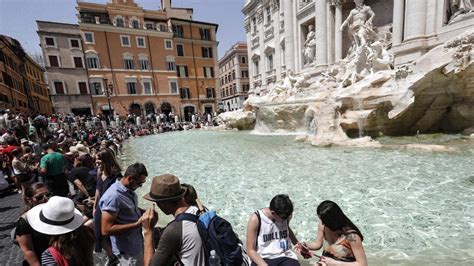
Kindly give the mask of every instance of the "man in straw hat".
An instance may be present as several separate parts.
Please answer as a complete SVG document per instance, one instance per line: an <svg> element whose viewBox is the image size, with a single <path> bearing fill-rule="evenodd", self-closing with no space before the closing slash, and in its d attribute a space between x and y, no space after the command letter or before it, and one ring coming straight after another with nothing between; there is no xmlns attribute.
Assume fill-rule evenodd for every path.
<svg viewBox="0 0 474 266"><path fill-rule="evenodd" d="M153 229L159 219L153 207L148 209L142 217L145 241L144 260L146 265L170 265L178 257L182 265L205 265L206 260L206 256L204 248L196 223L186 220L172 222L163 231L155 253L154 245ZM181 185L179 180L176 176L169 174L154 177L149 193L144 196L145 199L156 203L161 210L167 215L172 215L175 217L182 213L187 213L196 214L198 210L197 206L192 206L187 203L185 199L186 189Z"/></svg>
<svg viewBox="0 0 474 266"><path fill-rule="evenodd" d="M141 211L138 207L138 197L134 191L145 183L148 174L145 166L141 163L134 163L128 167L123 178L120 179L110 186L101 198L99 202L99 206L102 214L101 223L102 236L110 236L113 252L118 258L121 265L143 265L143 244Z"/></svg>

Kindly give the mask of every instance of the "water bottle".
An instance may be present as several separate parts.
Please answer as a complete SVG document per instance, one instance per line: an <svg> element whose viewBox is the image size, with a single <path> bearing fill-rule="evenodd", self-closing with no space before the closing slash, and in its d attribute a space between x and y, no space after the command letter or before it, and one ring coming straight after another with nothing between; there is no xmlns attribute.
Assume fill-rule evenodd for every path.
<svg viewBox="0 0 474 266"><path fill-rule="evenodd" d="M221 264L221 263L220 259L215 250L211 250L210 252L209 263L210 266L220 266Z"/></svg>

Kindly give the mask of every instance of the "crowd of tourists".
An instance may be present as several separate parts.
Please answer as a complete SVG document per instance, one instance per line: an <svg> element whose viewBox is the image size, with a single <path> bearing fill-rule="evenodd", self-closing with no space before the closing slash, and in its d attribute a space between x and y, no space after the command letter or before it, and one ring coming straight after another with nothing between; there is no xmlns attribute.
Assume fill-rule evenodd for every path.
<svg viewBox="0 0 474 266"><path fill-rule="evenodd" d="M0 140L1 180L14 183L24 202L25 208L12 232L12 239L20 248L24 255L23 265L69 265L73 266L94 265L94 253L103 252L107 257L106 265L286 265L299 265L298 254L305 259L317 257L317 265L368 265L362 244L363 238L362 233L344 214L340 207L332 201L324 201L317 207L315 215L320 219L315 240L304 242L297 239L290 226L293 210L293 203L287 195L276 195L268 206L251 214L248 222L245 245L239 240L230 223L202 205L193 186L181 183L178 177L171 174L164 174L153 177L151 183L147 185L148 171L143 163L130 164L124 172L119 162L122 152L122 141L133 136L164 132L166 127L178 129L181 122L173 121L173 117L145 118L143 123L131 115L125 120L66 115L47 117L41 115L27 116L6 111L0 113ZM143 210L138 207L138 197L135 190L143 186L148 192L143 198L153 203L153 207ZM156 227L158 220L157 206L164 214L173 216L174 220L163 228ZM202 121L193 121L188 125L194 127ZM322 248L322 257L313 252Z"/></svg>

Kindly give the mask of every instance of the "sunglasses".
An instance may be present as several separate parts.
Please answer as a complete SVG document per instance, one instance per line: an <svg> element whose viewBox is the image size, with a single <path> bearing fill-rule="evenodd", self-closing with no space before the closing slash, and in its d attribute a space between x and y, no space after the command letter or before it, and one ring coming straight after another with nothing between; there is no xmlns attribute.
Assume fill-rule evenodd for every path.
<svg viewBox="0 0 474 266"><path fill-rule="evenodd" d="M291 215L283 214L278 214L274 211L271 211L272 215L279 217L281 220L287 220L290 216Z"/></svg>
<svg viewBox="0 0 474 266"><path fill-rule="evenodd" d="M47 193L43 194L42 194L34 197L35 200L37 201L41 201L46 200L52 197L54 195L50 192Z"/></svg>

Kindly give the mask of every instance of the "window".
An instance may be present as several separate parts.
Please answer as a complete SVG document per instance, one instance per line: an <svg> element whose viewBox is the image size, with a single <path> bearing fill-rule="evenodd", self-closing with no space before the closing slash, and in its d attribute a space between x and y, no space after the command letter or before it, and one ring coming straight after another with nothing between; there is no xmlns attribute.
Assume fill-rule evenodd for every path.
<svg viewBox="0 0 474 266"><path fill-rule="evenodd" d="M232 80L235 80L235 71L232 71Z"/></svg>
<svg viewBox="0 0 474 266"><path fill-rule="evenodd" d="M188 67L186 66L178 66L178 72L177 70L178 77L188 77Z"/></svg>
<svg viewBox="0 0 474 266"><path fill-rule="evenodd" d="M92 92L93 95L103 95L102 84L102 82L100 81L92 81L90 85Z"/></svg>
<svg viewBox="0 0 474 266"><path fill-rule="evenodd" d="M170 61L172 60L168 61L167 59L166 66L168 71L175 71L176 69L176 65L175 61Z"/></svg>
<svg viewBox="0 0 474 266"><path fill-rule="evenodd" d="M85 31L84 36L85 43L89 43L93 44L95 43L94 34L91 32L86 32Z"/></svg>
<svg viewBox="0 0 474 266"><path fill-rule="evenodd" d="M116 26L119 27L124 27L124 19L121 17L117 17L115 21L116 22Z"/></svg>
<svg viewBox="0 0 474 266"><path fill-rule="evenodd" d="M254 69L254 76L256 76L260 74L259 64L259 60L258 59L253 61Z"/></svg>
<svg viewBox="0 0 474 266"><path fill-rule="evenodd" d="M184 33L183 26L179 25L173 25L174 38L175 37L182 38L184 37Z"/></svg>
<svg viewBox="0 0 474 266"><path fill-rule="evenodd" d="M77 39L70 39L70 47L73 48L80 48L79 40Z"/></svg>
<svg viewBox="0 0 474 266"><path fill-rule="evenodd" d="M252 20L253 29L253 33L256 33L257 31L257 22L256 17L253 17Z"/></svg>
<svg viewBox="0 0 474 266"><path fill-rule="evenodd" d="M213 67L203 67L204 75L207 78L213 78L214 76L214 72Z"/></svg>
<svg viewBox="0 0 474 266"><path fill-rule="evenodd" d="M202 57L205 58L213 58L213 54L212 47L202 47Z"/></svg>
<svg viewBox="0 0 474 266"><path fill-rule="evenodd" d="M173 45L172 40L165 40L165 49L170 50L174 49L173 48Z"/></svg>
<svg viewBox="0 0 474 266"><path fill-rule="evenodd" d="M271 23L272 19L271 18L271 13L270 6L267 6L266 9L266 22L267 24Z"/></svg>
<svg viewBox="0 0 474 266"><path fill-rule="evenodd" d="M126 82L127 86L127 88L128 94L137 94L136 86L136 82Z"/></svg>
<svg viewBox="0 0 474 266"><path fill-rule="evenodd" d="M124 47L130 47L130 40L129 36L125 36L123 35L119 38L121 38L121 45Z"/></svg>
<svg viewBox="0 0 474 266"><path fill-rule="evenodd" d="M86 54L86 60L87 68L92 69L99 69L100 67L99 59L96 54L91 53L87 53L89 54Z"/></svg>
<svg viewBox="0 0 474 266"><path fill-rule="evenodd" d="M170 82L170 93L175 94L179 93L178 92L178 88L177 81L173 80L171 81Z"/></svg>
<svg viewBox="0 0 474 266"><path fill-rule="evenodd" d="M249 90L249 84L243 84L242 87L243 92L248 92Z"/></svg>
<svg viewBox="0 0 474 266"><path fill-rule="evenodd" d="M241 62L242 64L246 64L246 57L244 56L241 57Z"/></svg>
<svg viewBox="0 0 474 266"><path fill-rule="evenodd" d="M210 30L208 29L200 29L200 34L201 40L211 40L210 35Z"/></svg>
<svg viewBox="0 0 474 266"><path fill-rule="evenodd" d="M137 29L140 28L140 24L139 20L132 20L132 28L133 28Z"/></svg>
<svg viewBox="0 0 474 266"><path fill-rule="evenodd" d="M145 38L143 37L136 37L137 45L137 47L144 48L146 48L145 42Z"/></svg>
<svg viewBox="0 0 474 266"><path fill-rule="evenodd" d="M151 94L151 83L149 81L145 81L144 83L143 81L144 94Z"/></svg>
<svg viewBox="0 0 474 266"><path fill-rule="evenodd" d="M180 95L181 99L190 99L190 92L189 88L180 88Z"/></svg>
<svg viewBox="0 0 474 266"><path fill-rule="evenodd" d="M79 93L82 94L88 94L87 85L87 83L85 82L79 82L78 85L79 89Z"/></svg>
<svg viewBox="0 0 474 266"><path fill-rule="evenodd" d="M138 60L140 61L139 62L141 70L149 70L149 62L148 58L142 58Z"/></svg>
<svg viewBox="0 0 474 266"><path fill-rule="evenodd" d="M270 71L274 69L273 64L273 54L268 54L267 57L267 71Z"/></svg>
<svg viewBox="0 0 474 266"><path fill-rule="evenodd" d="M49 59L50 67L59 67L59 59L57 55L49 55L48 57Z"/></svg>
<svg viewBox="0 0 474 266"><path fill-rule="evenodd" d="M167 31L167 26L164 24L159 24L159 31L163 32L167 32L168 30Z"/></svg>
<svg viewBox="0 0 474 266"><path fill-rule="evenodd" d="M56 94L64 94L64 89L63 82L59 81L55 81L57 82L54 82L54 85Z"/></svg>
<svg viewBox="0 0 474 266"><path fill-rule="evenodd" d="M133 59L123 59L124 64L124 68L127 69L134 69L134 66Z"/></svg>
<svg viewBox="0 0 474 266"><path fill-rule="evenodd" d="M248 78L248 71L247 70L243 70L241 73L241 77L244 78Z"/></svg>
<svg viewBox="0 0 474 266"><path fill-rule="evenodd" d="M73 57L74 64L75 68L83 68L83 62L81 57Z"/></svg>
<svg viewBox="0 0 474 266"><path fill-rule="evenodd" d="M55 46L55 39L52 37L45 37L45 40L46 46Z"/></svg>
<svg viewBox="0 0 474 266"><path fill-rule="evenodd" d="M146 29L150 30L154 29L154 24L152 23L147 23L149 22L145 23L145 25Z"/></svg>
<svg viewBox="0 0 474 266"><path fill-rule="evenodd" d="M215 95L214 88L207 88L206 91L206 97L209 98L215 98L214 95Z"/></svg>
<svg viewBox="0 0 474 266"><path fill-rule="evenodd" d="M178 44L176 45L177 51L177 56L184 56L184 45L182 44Z"/></svg>

